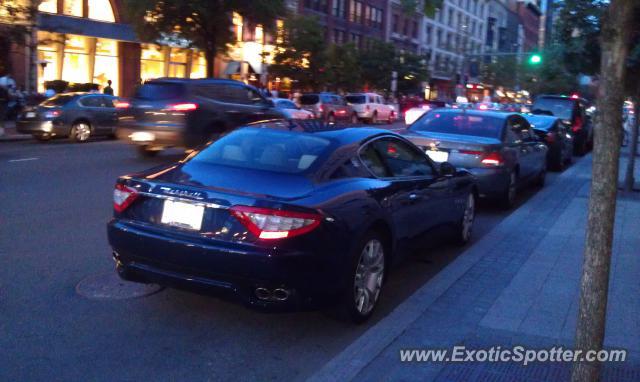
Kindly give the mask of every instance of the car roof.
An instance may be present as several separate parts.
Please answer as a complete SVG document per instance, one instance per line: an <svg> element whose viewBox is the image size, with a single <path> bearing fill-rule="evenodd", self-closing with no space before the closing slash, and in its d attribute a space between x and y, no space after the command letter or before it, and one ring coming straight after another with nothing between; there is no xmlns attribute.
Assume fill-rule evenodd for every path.
<svg viewBox="0 0 640 382"><path fill-rule="evenodd" d="M163 83L188 84L238 84L242 85L249 86L242 82L230 79L214 78L189 79L187 78L162 77L151 80L145 82L144 84Z"/></svg>
<svg viewBox="0 0 640 382"><path fill-rule="evenodd" d="M483 116L488 116L497 118L502 119L506 119L512 116L520 115L519 113L511 112L499 111L489 110L467 109L443 108L432 109L432 112L439 112L452 113L472 115Z"/></svg>

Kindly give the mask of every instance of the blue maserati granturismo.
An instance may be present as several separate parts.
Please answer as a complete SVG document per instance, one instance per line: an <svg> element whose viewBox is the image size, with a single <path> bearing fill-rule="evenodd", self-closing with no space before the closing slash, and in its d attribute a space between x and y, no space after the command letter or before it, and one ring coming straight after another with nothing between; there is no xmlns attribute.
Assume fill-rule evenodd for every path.
<svg viewBox="0 0 640 382"><path fill-rule="evenodd" d="M362 322L372 315L391 265L410 249L421 243L439 228L445 228L458 243L465 244L470 240L474 218L477 192L473 175L446 162L437 165L424 152L406 139L389 131L364 127L343 129L317 122L266 121L238 129L192 153L181 162L118 178L114 191L114 217L108 224L108 235L119 275L126 280L213 292L235 298L250 306L270 310L289 310L335 302L348 320Z"/></svg>

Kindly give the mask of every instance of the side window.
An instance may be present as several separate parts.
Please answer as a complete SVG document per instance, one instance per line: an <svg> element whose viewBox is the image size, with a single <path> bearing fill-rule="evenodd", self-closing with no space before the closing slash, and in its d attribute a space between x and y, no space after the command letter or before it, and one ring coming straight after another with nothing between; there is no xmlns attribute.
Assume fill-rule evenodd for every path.
<svg viewBox="0 0 640 382"><path fill-rule="evenodd" d="M522 120L517 117L511 117L509 120L509 131L513 134L514 140L518 143L522 141L528 137L528 125L524 125Z"/></svg>
<svg viewBox="0 0 640 382"><path fill-rule="evenodd" d="M376 140L373 144L380 156L385 162L394 177L406 177L425 176L432 175L434 172L426 156L421 152L410 145L400 140L392 138Z"/></svg>
<svg viewBox="0 0 640 382"><path fill-rule="evenodd" d="M223 102L231 102L226 92L226 87L219 84L199 84L194 89L194 93L198 96Z"/></svg>
<svg viewBox="0 0 640 382"><path fill-rule="evenodd" d="M102 101L100 96L88 96L90 97L85 97L80 100L81 105L87 107L103 107Z"/></svg>
<svg viewBox="0 0 640 382"><path fill-rule="evenodd" d="M263 98L254 90L250 88L239 85L226 85L225 88L226 94L223 96L226 102L249 105L254 104L258 104L263 102Z"/></svg>
<svg viewBox="0 0 640 382"><path fill-rule="evenodd" d="M117 103L117 98L113 97L104 97L103 95L102 99L103 107L110 108L115 108L115 104Z"/></svg>
<svg viewBox="0 0 640 382"><path fill-rule="evenodd" d="M353 157L347 160L334 170L331 174L329 178L332 179L339 179L361 177L368 177L369 175L363 170L362 166L355 157Z"/></svg>
<svg viewBox="0 0 640 382"><path fill-rule="evenodd" d="M360 151L360 157L364 165L377 177L383 178L391 176L391 174L384 163L377 150L375 149L374 144L369 144Z"/></svg>

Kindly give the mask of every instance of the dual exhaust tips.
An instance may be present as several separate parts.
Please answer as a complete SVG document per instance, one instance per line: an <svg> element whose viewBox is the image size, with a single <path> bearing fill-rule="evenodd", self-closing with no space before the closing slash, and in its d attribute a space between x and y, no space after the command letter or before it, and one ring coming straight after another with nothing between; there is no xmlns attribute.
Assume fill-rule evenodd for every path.
<svg viewBox="0 0 640 382"><path fill-rule="evenodd" d="M263 287L259 287L255 289L255 294L258 299L265 301L280 301L278 302L286 301L290 297L291 293L289 290L282 288L278 288L271 290Z"/></svg>

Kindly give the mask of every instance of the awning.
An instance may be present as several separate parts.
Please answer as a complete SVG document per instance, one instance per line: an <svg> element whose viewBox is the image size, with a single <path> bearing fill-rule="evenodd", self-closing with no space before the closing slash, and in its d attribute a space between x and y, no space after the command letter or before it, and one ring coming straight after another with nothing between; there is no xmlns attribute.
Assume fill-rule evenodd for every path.
<svg viewBox="0 0 640 382"><path fill-rule="evenodd" d="M131 25L115 23L103 22L84 18L80 18L54 14L40 13L38 19L38 27L42 30L56 33L67 34L71 34L133 42L139 42L135 32Z"/></svg>

